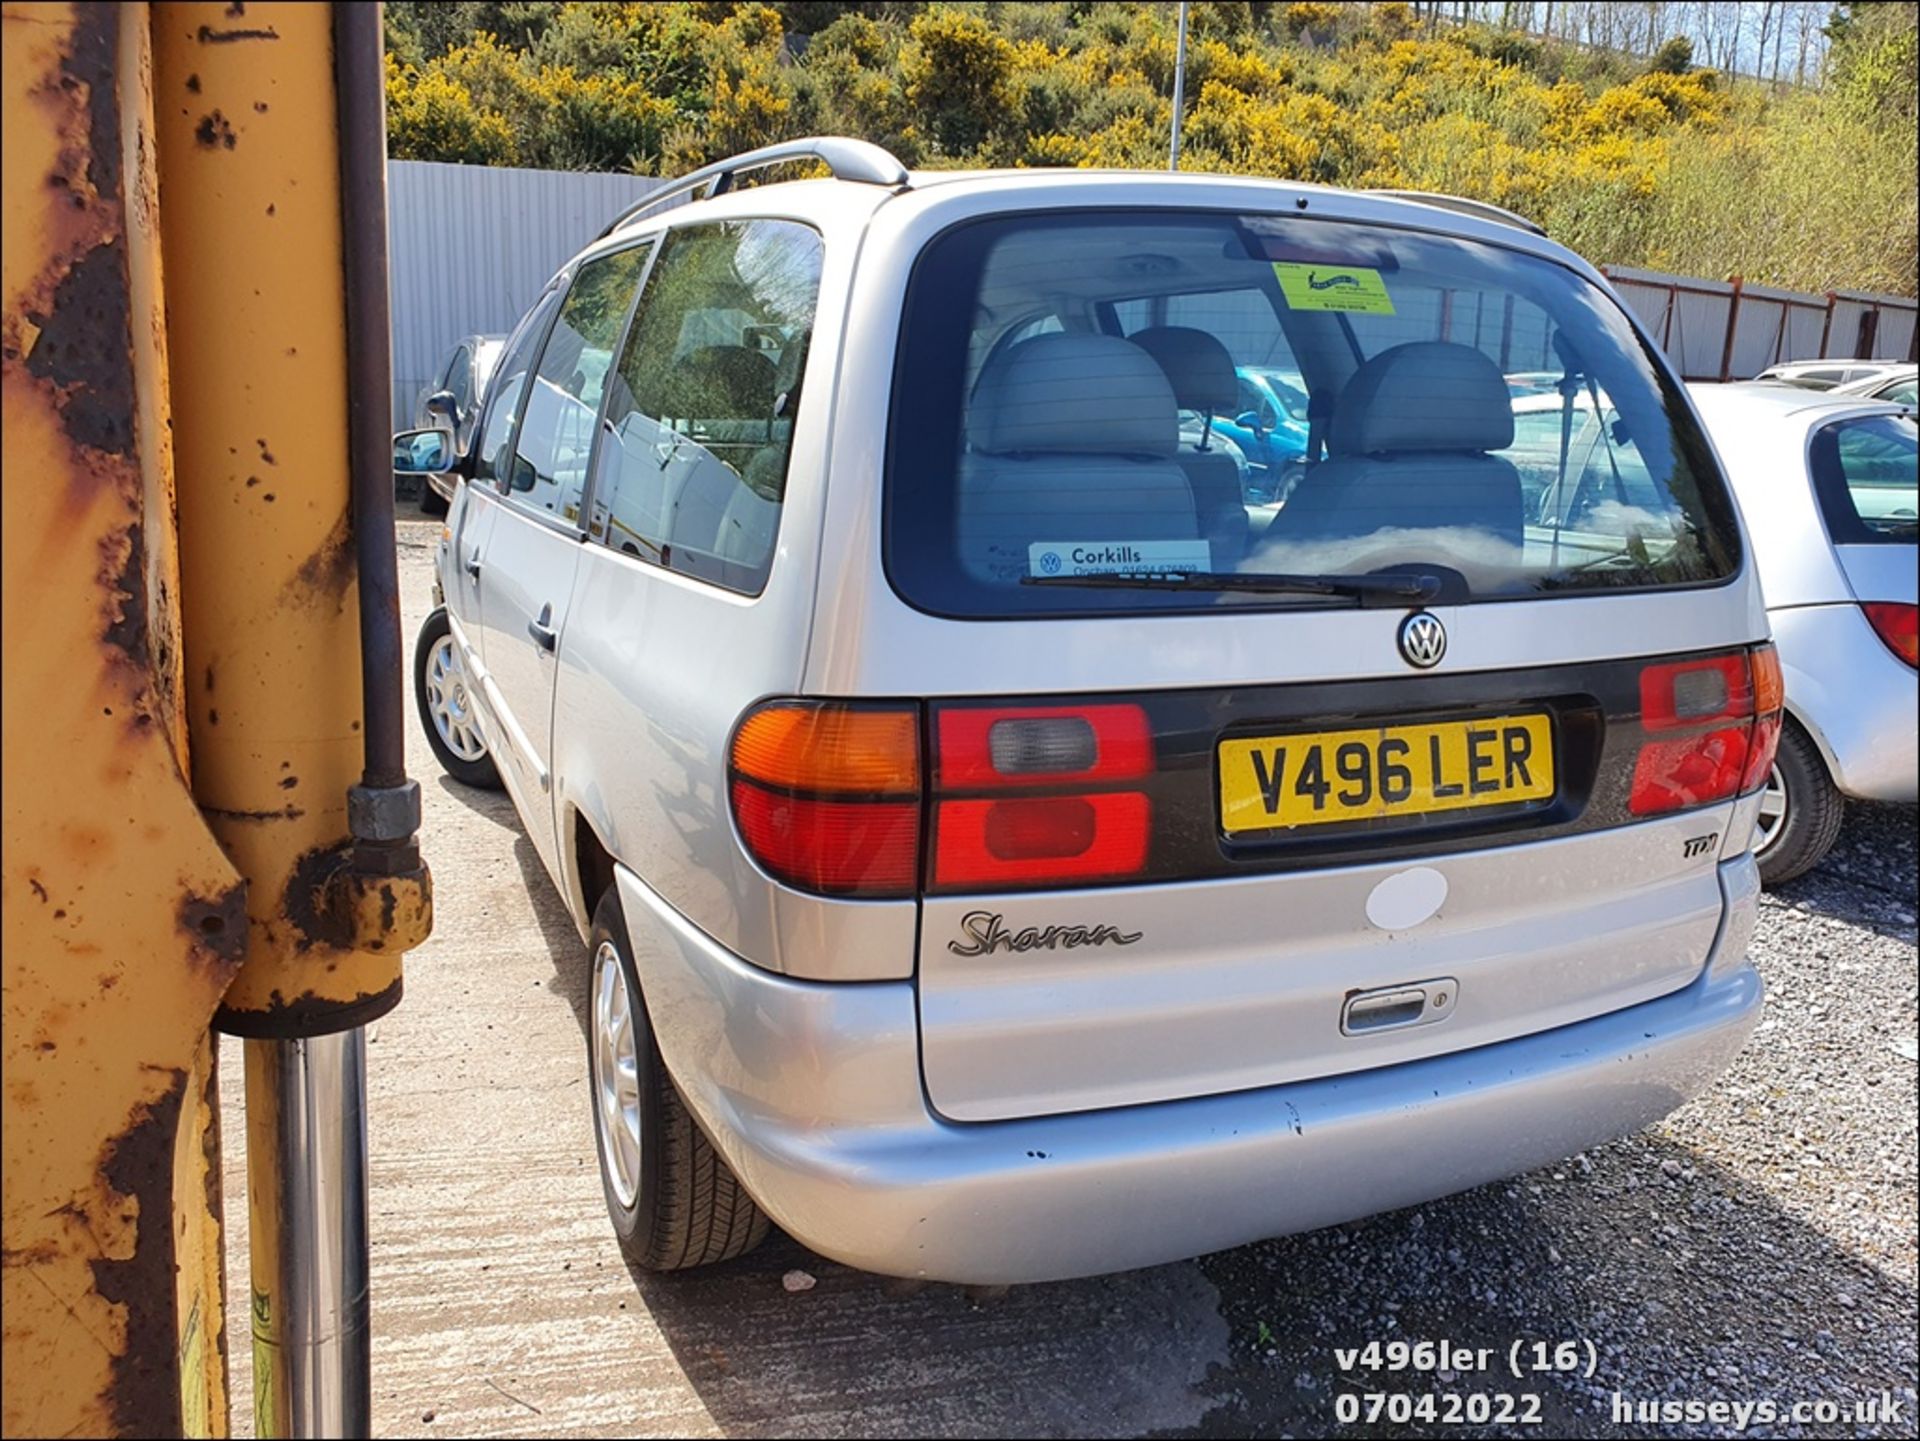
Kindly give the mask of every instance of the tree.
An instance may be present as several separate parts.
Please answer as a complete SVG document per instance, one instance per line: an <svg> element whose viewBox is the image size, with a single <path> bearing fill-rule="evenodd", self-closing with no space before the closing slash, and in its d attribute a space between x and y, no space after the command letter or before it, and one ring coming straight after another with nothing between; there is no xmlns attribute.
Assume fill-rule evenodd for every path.
<svg viewBox="0 0 1920 1441"><path fill-rule="evenodd" d="M1648 72L1683 75L1692 69L1693 51L1693 41L1685 35L1677 35L1663 43L1653 56L1648 65Z"/></svg>

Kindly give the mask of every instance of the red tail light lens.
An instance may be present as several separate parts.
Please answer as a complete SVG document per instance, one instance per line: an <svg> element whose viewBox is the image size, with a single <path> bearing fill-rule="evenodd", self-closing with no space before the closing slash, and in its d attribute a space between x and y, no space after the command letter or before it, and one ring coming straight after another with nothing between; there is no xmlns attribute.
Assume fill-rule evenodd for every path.
<svg viewBox="0 0 1920 1441"><path fill-rule="evenodd" d="M1130 703L1013 707L950 705L936 710L931 886L939 890L1029 887L1119 879L1139 874L1146 868L1151 838L1151 802L1137 784L1154 770L1154 747L1145 709Z"/></svg>
<svg viewBox="0 0 1920 1441"><path fill-rule="evenodd" d="M1920 606L1896 603L1867 603L1862 608L1870 624L1883 642L1909 667L1920 668Z"/></svg>
<svg viewBox="0 0 1920 1441"><path fill-rule="evenodd" d="M989 886L1018 886L1112 878L1136 874L1146 865L1150 835L1150 802L1145 794L1128 791L1069 796L942 800L936 809L934 885L943 889Z"/></svg>
<svg viewBox="0 0 1920 1441"><path fill-rule="evenodd" d="M1736 794L1746 771L1749 743L1749 726L1742 725L1677 739L1650 741L1641 747L1635 770L1630 805L1633 815L1650 815L1691 808L1729 798Z"/></svg>
<svg viewBox="0 0 1920 1441"><path fill-rule="evenodd" d="M1147 715L1138 705L1106 704L1077 707L949 708L939 711L936 785L945 790L1107 782L1144 776L1153 769L1153 749Z"/></svg>
<svg viewBox="0 0 1920 1441"><path fill-rule="evenodd" d="M1776 648L1769 643L1756 648L1752 653L1752 670L1756 716L1747 767L1740 786L1742 794L1764 784L1773 766L1781 733L1785 695L1784 678Z"/></svg>
<svg viewBox="0 0 1920 1441"><path fill-rule="evenodd" d="M860 706L823 702L780 701L750 711L736 731L731 749L730 799L746 849L773 875L799 888L823 894L876 898L912 896L918 879L921 775L917 708L910 706Z"/></svg>
<svg viewBox="0 0 1920 1441"><path fill-rule="evenodd" d="M1754 713L1748 658L1743 652L1701 660L1648 666L1641 674L1642 723L1649 732L1695 727L1731 718L1743 718Z"/></svg>
<svg viewBox="0 0 1920 1441"><path fill-rule="evenodd" d="M1770 644L1747 652L1647 666L1641 674L1642 726L1652 736L1639 748L1628 807L1633 815L1658 815L1723 801L1765 782L1777 744L1784 690L1777 654Z"/></svg>

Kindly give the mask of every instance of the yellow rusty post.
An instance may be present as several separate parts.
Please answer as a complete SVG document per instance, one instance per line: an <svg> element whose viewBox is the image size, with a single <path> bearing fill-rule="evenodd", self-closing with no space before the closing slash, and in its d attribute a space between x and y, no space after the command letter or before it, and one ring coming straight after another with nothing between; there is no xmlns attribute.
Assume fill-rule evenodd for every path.
<svg viewBox="0 0 1920 1441"><path fill-rule="evenodd" d="M215 1024L246 1039L257 1426L263 1435L364 1434L367 1419L364 1058L361 1027L399 1001L401 956L430 926L430 885L414 844L420 799L403 771L398 620L393 554L384 250L384 169L379 8L373 5L176 3L153 10L159 168L178 473L187 693L196 791L214 829L250 884L246 957Z"/></svg>
<svg viewBox="0 0 1920 1441"><path fill-rule="evenodd" d="M169 335L176 362L174 400L188 692L196 790L216 832L251 883L249 949L220 1017L221 1029L245 1036L284 1037L335 1032L382 1015L400 996L400 955L425 934L426 899L423 886L390 885L365 915L344 874L349 855L348 790L362 778L363 749L357 573L349 479L347 343L340 156L329 4L176 3L155 10L155 75Z"/></svg>
<svg viewBox="0 0 1920 1441"><path fill-rule="evenodd" d="M224 1436L228 1420L219 1245L219 1143L210 1020L247 1038L255 1256L253 1304L263 1435L365 1430L364 1023L399 1000L401 956L430 925L430 881L417 853L418 793L401 767L401 683L389 470L378 6L13 4L4 5L4 621L5 1433Z"/></svg>
<svg viewBox="0 0 1920 1441"><path fill-rule="evenodd" d="M245 940L245 885L209 833L189 789L175 540L146 6L7 4L4 9L4 305L0 333L4 396L4 839L4 1276L4 1430L7 1435L225 1435L227 1420L220 1275L218 1137L208 1021L240 960Z"/></svg>

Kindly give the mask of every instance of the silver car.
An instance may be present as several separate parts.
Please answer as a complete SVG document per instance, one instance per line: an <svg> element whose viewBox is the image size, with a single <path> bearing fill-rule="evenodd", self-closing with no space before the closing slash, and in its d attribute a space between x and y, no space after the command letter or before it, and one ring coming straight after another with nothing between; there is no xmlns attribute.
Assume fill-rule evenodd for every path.
<svg viewBox="0 0 1920 1441"><path fill-rule="evenodd" d="M1920 512L1916 494L1916 426L1912 413L1889 403L1761 384L1693 386L1693 394L1729 472L1748 526L1786 679L1787 721L1762 807L1756 848L1762 875L1769 884L1791 879L1815 865L1832 845L1842 822L1843 798L1913 802L1917 797L1916 573Z"/></svg>
<svg viewBox="0 0 1920 1441"><path fill-rule="evenodd" d="M829 138L757 151L655 193L558 274L506 347L449 520L415 672L426 737L455 778L505 787L584 940L588 1077L608 1215L635 1264L666 1269L736 1256L776 1224L826 1256L875 1271L977 1283L1031 1281L1136 1267L1410 1204L1521 1171L1650 1123L1713 1082L1757 1021L1763 987L1746 954L1760 887L1749 844L1779 722L1780 676L1734 502L1681 383L1601 275L1520 219L1490 208L1236 177L1047 171L913 174L874 146ZM1278 504L1218 441L1249 365L1298 374L1310 423L1298 480ZM1510 373L1557 376L1522 476ZM450 436L400 436L407 467L455 465ZM799 157L832 177L743 187L744 173Z"/></svg>
<svg viewBox="0 0 1920 1441"><path fill-rule="evenodd" d="M1760 372L1754 379L1761 382L1776 382L1808 390L1823 391L1844 387L1852 387L1894 378L1902 371L1912 371L1911 363L1888 359L1884 360L1829 358L1780 363Z"/></svg>

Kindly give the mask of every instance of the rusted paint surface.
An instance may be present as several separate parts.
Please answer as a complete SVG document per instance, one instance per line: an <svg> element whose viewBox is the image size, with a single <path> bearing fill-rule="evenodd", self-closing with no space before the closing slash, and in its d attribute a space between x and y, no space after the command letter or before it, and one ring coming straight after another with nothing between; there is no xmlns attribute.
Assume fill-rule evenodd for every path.
<svg viewBox="0 0 1920 1441"><path fill-rule="evenodd" d="M217 1022L238 1034L292 1035L344 1027L398 998L399 959L413 932L372 930L343 877L348 838L345 794L362 770L357 569L348 480L348 404L340 178L330 7L303 3L251 8L185 2L155 9L156 92L173 98L157 116L171 345L196 361L173 386L185 627L195 792L228 853L250 881L246 955ZM430 913L421 876L417 904L396 908L396 922Z"/></svg>
<svg viewBox="0 0 1920 1441"><path fill-rule="evenodd" d="M99 1256L90 1262L98 1295L125 1310L126 1347L108 1393L108 1410L115 1434L123 1436L176 1436L182 1434L182 1388L178 1364L179 1318L176 1313L175 1256L172 1244L140 1244L126 1258ZM155 1099L137 1106L131 1124L106 1144L99 1170L113 1193L130 1201L135 1219L168 1229L173 1207L174 1155L186 1082L185 1070L172 1070L166 1089Z"/></svg>
<svg viewBox="0 0 1920 1441"><path fill-rule="evenodd" d="M221 1329L216 1220L209 1211L204 1141L209 1019L239 962L231 934L246 906L244 885L208 831L188 787L163 316L154 203L150 57L145 6L4 7L4 306L0 308L0 430L5 446L3 605L5 861L0 870L0 957L4 964L4 1430L9 1434L178 1434L190 1413L201 1430L225 1431L226 1399L217 1348L196 1353L192 1385L183 1387L183 1345Z"/></svg>

